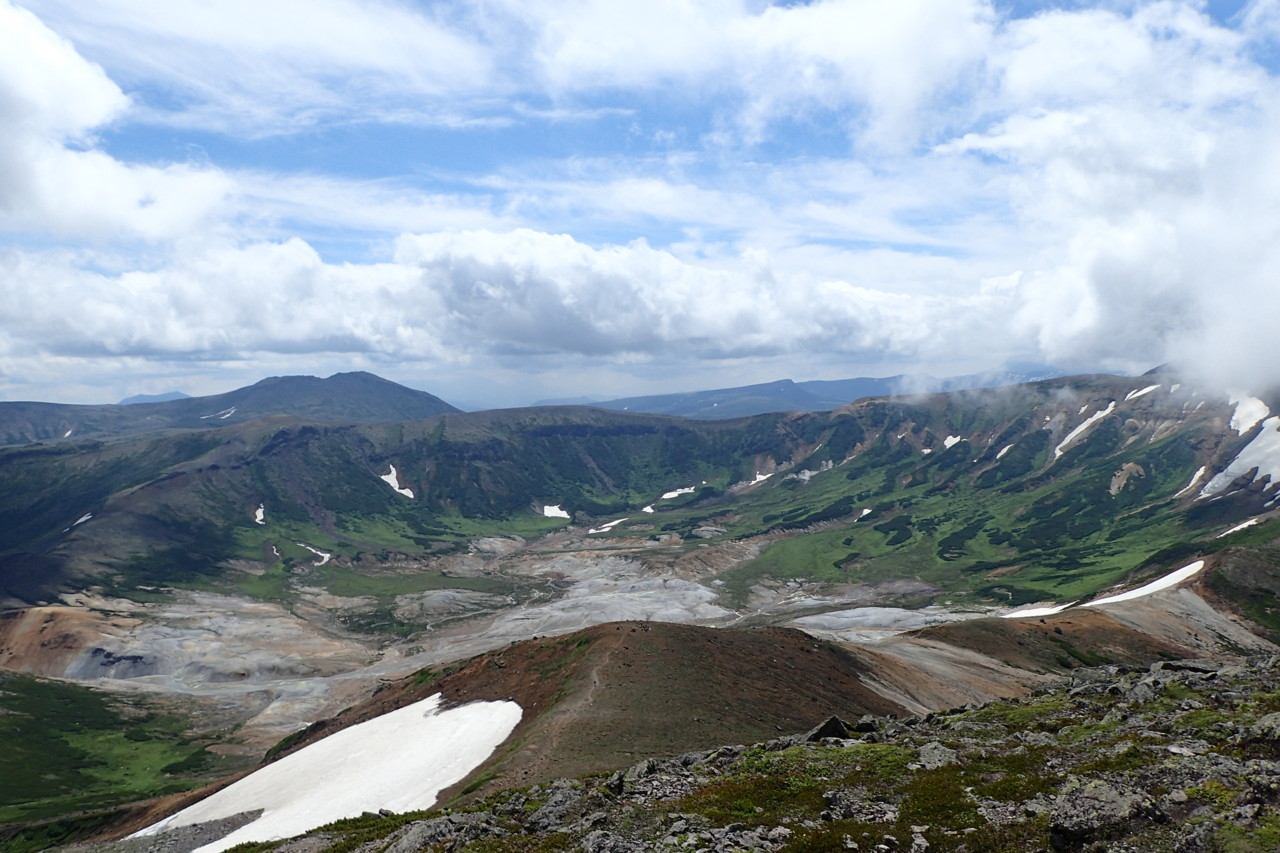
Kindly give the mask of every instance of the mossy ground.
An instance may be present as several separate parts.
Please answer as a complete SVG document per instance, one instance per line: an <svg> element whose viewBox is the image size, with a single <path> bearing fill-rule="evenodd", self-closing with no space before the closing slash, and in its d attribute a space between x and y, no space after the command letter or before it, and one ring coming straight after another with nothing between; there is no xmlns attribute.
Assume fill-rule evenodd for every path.
<svg viewBox="0 0 1280 853"><path fill-rule="evenodd" d="M86 812L85 818L51 823L5 840L3 850L45 849L39 846L25 847L64 832L71 833L102 820L101 812L123 803L195 787L237 768L204 749L205 742L189 735L192 721L137 697L122 698L72 684L8 673L0 675L0 737L7 746L0 753L0 824L23 823Z"/></svg>

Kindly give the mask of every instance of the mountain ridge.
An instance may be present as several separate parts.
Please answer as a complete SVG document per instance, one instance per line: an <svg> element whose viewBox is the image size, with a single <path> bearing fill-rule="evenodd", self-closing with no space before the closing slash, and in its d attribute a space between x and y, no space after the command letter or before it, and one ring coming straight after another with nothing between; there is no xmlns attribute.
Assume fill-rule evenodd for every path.
<svg viewBox="0 0 1280 853"><path fill-rule="evenodd" d="M248 386L208 396L102 405L44 403L31 401L0 402L0 446L66 440L99 439L176 429L205 429L270 416L290 416L322 421L365 422L412 420L461 410L426 392L414 390L366 372L338 373L324 379L308 376L269 377Z"/></svg>
<svg viewBox="0 0 1280 853"><path fill-rule="evenodd" d="M823 411L839 408L862 398L955 391L1032 382L1063 376L1064 372L1054 367L1027 367L942 378L921 374L900 374L883 378L861 377L839 380L815 380L797 381L785 379L736 387L677 393L629 397L596 402L574 401L604 408L703 419L731 418L785 411Z"/></svg>

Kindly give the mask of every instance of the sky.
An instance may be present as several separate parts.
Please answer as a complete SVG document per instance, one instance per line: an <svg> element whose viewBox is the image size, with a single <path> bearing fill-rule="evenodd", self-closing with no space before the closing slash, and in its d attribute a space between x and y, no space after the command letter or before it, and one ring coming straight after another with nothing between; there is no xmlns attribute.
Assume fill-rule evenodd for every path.
<svg viewBox="0 0 1280 853"><path fill-rule="evenodd" d="M1280 382L1272 347L1280 317L1280 0L1203 2L972 0L651 0L475 0L466 3L419 0L0 0L0 399L108 403L134 393L219 393L270 376L368 370L470 408L519 405L550 397L616 397L792 379L830 379L921 371L948 376L1028 363L1133 374L1167 361L1221 387L1260 390Z"/></svg>

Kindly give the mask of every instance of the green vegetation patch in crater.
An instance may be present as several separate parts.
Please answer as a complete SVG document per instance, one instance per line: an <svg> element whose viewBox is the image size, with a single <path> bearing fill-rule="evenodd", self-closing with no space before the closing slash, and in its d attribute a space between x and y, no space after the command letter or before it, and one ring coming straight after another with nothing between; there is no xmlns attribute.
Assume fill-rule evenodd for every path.
<svg viewBox="0 0 1280 853"><path fill-rule="evenodd" d="M158 712L138 699L125 700L76 685L8 673L0 674L0 741L7 745L0 753L0 823L43 818L85 809L98 808L193 787L228 769L185 734L187 723L174 715Z"/></svg>

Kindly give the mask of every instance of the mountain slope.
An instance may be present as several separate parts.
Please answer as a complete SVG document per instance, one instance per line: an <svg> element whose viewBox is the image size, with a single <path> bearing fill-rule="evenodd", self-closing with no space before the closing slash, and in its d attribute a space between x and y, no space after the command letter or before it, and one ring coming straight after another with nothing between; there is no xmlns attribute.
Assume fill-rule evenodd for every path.
<svg viewBox="0 0 1280 853"><path fill-rule="evenodd" d="M251 561L284 598L296 582L325 583L322 577L294 577L310 560L298 542L332 555L332 570L351 570L371 552L416 559L457 549L478 535L547 533L579 520L641 549L663 543L684 549L747 542L759 555L719 571L724 599L738 607L770 583L864 584L911 578L928 588L1000 603L1077 599L1141 569L1153 571L1175 558L1270 534L1280 461L1266 455L1276 424L1262 417L1245 424L1236 405L1166 384L1110 377L1075 377L1001 389L866 400L833 412L702 422L579 408L528 409L444 416L394 424L346 425L256 421L221 429L110 442L0 450L0 474L10 486L0 497L0 572L12 597L30 600L74 577L116 576L120 585L218 584L235 561ZM1252 523L1221 542L1214 537L1244 522ZM545 505L571 518L547 517Z"/></svg>
<svg viewBox="0 0 1280 853"><path fill-rule="evenodd" d="M596 850L629 851L679 849L783 851L787 852L859 849L1015 853L1028 850L1273 851L1280 826L1277 695L1280 679L1275 658L1257 657L1238 665L1209 661L1082 669L1070 682L1045 688L1026 698L903 720L865 718L852 731L833 720L826 729L834 737L789 733L751 746L726 745L666 759L646 758L612 775L500 791L459 811L377 815L338 821L270 850L338 849L522 851Z"/></svg>
<svg viewBox="0 0 1280 853"><path fill-rule="evenodd" d="M1073 608L1059 614L1035 618L974 618L904 633L873 644L833 642L789 628L716 629L656 622L607 623L559 637L524 640L447 666L428 668L378 691L371 700L288 738L271 753L278 756L344 728L440 692L447 706L476 701L512 700L526 710L524 718L504 748L478 773L481 783L462 787L469 793L614 770L638 756L669 756L726 742L752 742L808 727L835 713L849 720L863 714L906 716L1020 695L1082 667L1104 664L1141 667L1163 660L1276 653L1280 649L1261 635L1267 632L1236 610L1215 610L1202 599L1221 570L1215 565L1187 588L1165 590L1125 604ZM1274 565L1265 575L1274 582L1280 572Z"/></svg>
<svg viewBox="0 0 1280 853"><path fill-rule="evenodd" d="M467 805L496 791L619 770L607 783L614 797L647 786L646 777L700 764L712 753L731 762L744 748L716 745L766 741L765 753L792 749L804 739L778 737L836 716L928 714L925 721L964 718L1000 724L1000 743L981 757L1001 767L1017 761L1026 745L1048 746L1042 734L1066 726L1085 727L1062 741L1063 749L1104 735L1124 719L1144 720L1144 714L1118 714L1137 702L1178 718L1163 731L1206 734L1221 727L1220 715L1185 714L1204 705L1179 703L1192 690L1205 691L1218 671L1238 679L1245 670L1213 662L1249 655L1262 662L1278 648L1213 611L1190 589L1170 589L1143 598L1140 608L1089 607L1038 619L976 619L904 634L882 644L841 646L795 631L772 629L713 629L640 622L601 625L556 639L530 639L384 686L368 701L286 738L266 756L271 761L350 727L439 693L448 707L480 701L514 701L524 709L523 720L496 754L440 800ZM856 738L889 750L923 746L939 734L916 740L912 732L935 730L915 716L904 723L863 718ZM792 755L790 772L830 787L831 770L816 755ZM929 770L952 763L946 756L969 741L945 738L920 754ZM1077 707L1048 692L1066 674L1073 692L1096 698ZM710 780L652 789L660 799L685 797ZM1037 699L960 713L961 703L973 707L1034 692ZM770 798L756 795L739 819L769 810ZM1094 767L1102 759L1091 751L1084 760L1063 754L1067 766ZM575 829L549 849L560 849L587 832ZM1271 708L1245 710L1247 723L1258 720ZM1033 822L1015 837L1024 840L1044 827ZM1006 824L985 813L973 823ZM835 725L825 736L849 736L848 730ZM1124 744L1123 725L1109 745ZM546 831L543 821L530 824L528 832ZM1049 766L1056 787L1062 767ZM919 768L904 759L898 773Z"/></svg>
<svg viewBox="0 0 1280 853"><path fill-rule="evenodd" d="M412 420L459 410L428 393L413 390L366 372L340 373L324 379L306 376L272 377L249 386L218 395L113 405L75 405L29 402L0 402L0 445L117 436L173 429L205 429L225 426L267 416L290 416L329 422L374 422Z"/></svg>

